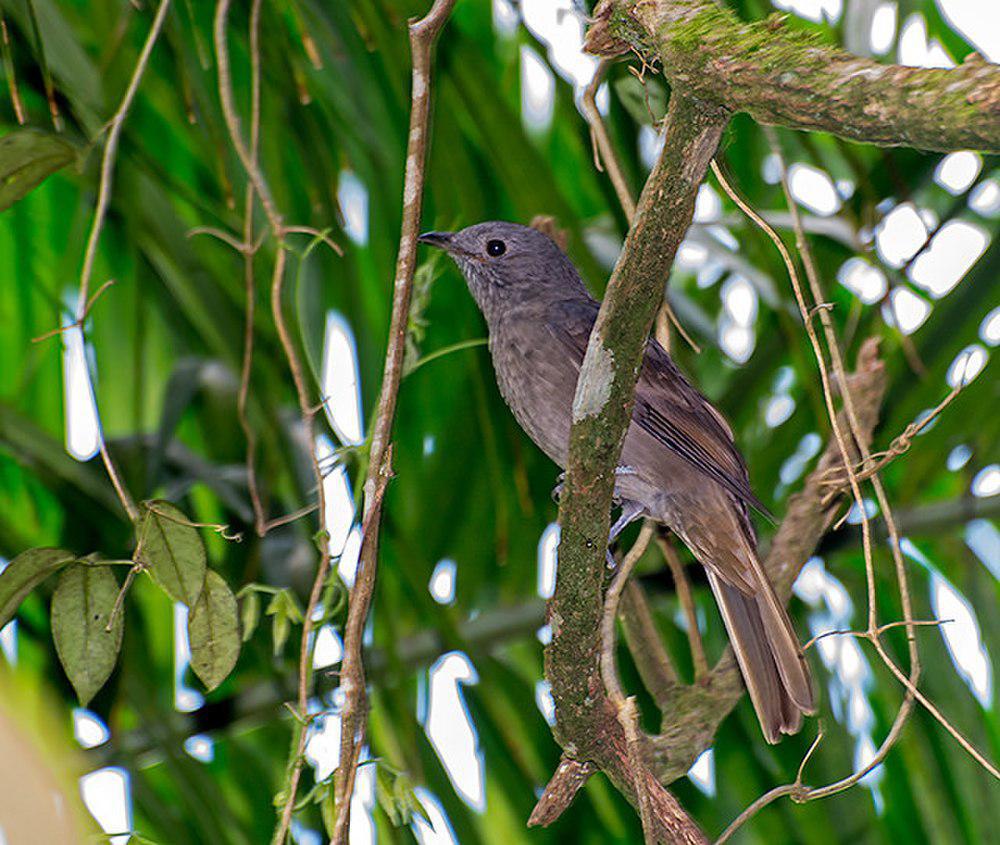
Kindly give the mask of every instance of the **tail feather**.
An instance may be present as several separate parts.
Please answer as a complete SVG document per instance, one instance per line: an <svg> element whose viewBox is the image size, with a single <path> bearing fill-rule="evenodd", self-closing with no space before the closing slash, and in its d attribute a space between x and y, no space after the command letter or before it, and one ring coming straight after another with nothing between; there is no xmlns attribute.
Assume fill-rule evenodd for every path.
<svg viewBox="0 0 1000 845"><path fill-rule="evenodd" d="M727 583L708 569L708 576L765 738L771 743L779 741L782 734L794 734L801 728L803 713L813 713L815 709L809 671L789 618L762 572L754 594L749 594Z"/></svg>

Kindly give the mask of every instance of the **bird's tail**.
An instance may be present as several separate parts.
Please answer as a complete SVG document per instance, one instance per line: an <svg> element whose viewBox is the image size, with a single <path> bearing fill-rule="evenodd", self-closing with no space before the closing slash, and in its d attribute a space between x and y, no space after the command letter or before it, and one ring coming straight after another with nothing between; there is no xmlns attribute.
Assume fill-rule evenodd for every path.
<svg viewBox="0 0 1000 845"><path fill-rule="evenodd" d="M708 577L765 738L771 743L779 741L782 734L794 734L801 728L803 713L814 713L815 708L809 670L790 620L759 564L756 568L756 588L751 595L725 582L708 568Z"/></svg>

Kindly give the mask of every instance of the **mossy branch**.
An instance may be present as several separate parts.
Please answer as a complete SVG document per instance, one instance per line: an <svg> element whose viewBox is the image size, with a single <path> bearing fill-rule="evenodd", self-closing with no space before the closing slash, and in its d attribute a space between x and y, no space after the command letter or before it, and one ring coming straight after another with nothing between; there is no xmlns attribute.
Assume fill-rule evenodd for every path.
<svg viewBox="0 0 1000 845"><path fill-rule="evenodd" d="M591 52L607 55L634 49L659 56L669 81L684 92L736 112L747 112L761 123L804 130L829 132L855 141L942 151L967 149L1000 152L1000 65L990 64L974 52L956 69L920 68L878 63L827 45L816 34L791 29L780 14L748 24L711 0L601 0L586 42Z"/></svg>
<svg viewBox="0 0 1000 845"><path fill-rule="evenodd" d="M726 120L724 113L693 98L673 96L665 125L665 146L642 194L623 252L613 273L589 343L577 389L565 486L560 506L561 540L556 588L548 610L553 639L546 651L546 676L551 684L556 714L556 735L570 761L597 764L631 801L648 801L653 837L658 841L701 842L702 836L670 794L660 786L644 764L638 772L615 708L606 695L599 667L606 548L615 469L631 413L636 380L644 348L677 249L691 221L697 192L719 143ZM549 791L561 788L557 772Z"/></svg>

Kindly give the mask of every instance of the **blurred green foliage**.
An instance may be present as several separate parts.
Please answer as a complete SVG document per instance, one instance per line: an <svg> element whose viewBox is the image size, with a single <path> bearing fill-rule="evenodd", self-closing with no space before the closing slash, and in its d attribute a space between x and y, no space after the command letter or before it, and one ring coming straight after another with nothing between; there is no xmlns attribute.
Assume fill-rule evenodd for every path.
<svg viewBox="0 0 1000 845"><path fill-rule="evenodd" d="M642 837L635 813L602 778L594 778L553 830L528 832L524 826L537 792L558 762L558 749L534 698L542 667L536 580L538 537L556 513L549 495L557 471L523 435L497 394L486 349L470 346L427 362L406 377L401 390L373 625L371 755L438 797L459 842L636 842ZM114 278L85 323L91 368L105 436L136 499L173 499L193 519L244 532L239 544L205 532L210 564L235 593L252 582L304 596L316 562L312 516L256 537L243 467L246 440L235 416L245 304L241 255L197 226L240 234L246 180L222 124L211 38L213 3L177 0L125 126L93 287ZM53 135L47 87L59 112L59 148L72 144L76 159L0 215L0 555L46 545L117 559L133 554L133 534L98 459L81 464L65 453L61 341L35 339L69 318L98 182L101 129L121 98L152 18L153 4L106 0L0 0L10 37L9 60L30 128ZM344 315L357 342L362 407L369 413L379 388L398 232L408 113L409 62L405 22L427 4L413 0L283 1L263 4L261 165L287 221L324 230L346 250L343 257L294 234L284 306L307 357L320 362L327 312ZM843 234L812 239L850 359L863 337L880 335L891 382L875 446L883 448L912 420L947 394L946 371L998 300L1000 218L978 215L933 181L941 156L847 144L832 137L781 133L785 155L855 186L833 219ZM130 771L136 830L161 843L266 842L273 824L272 798L281 785L292 724L279 702L294 697L296 649L273 648L269 622L252 632L233 674L192 714L174 710L173 617L169 600L141 577L129 597L120 665L90 705L111 728L111 741L91 752L94 765L118 764ZM528 133L521 122L521 50L530 48L548 64L549 52L525 26L498 34L489 3L462 0L438 45L424 228L552 214L569 234L569 253L596 294L606 281L608 245L620 243L626 225L608 180L594 168L589 132L557 68L551 126ZM779 258L766 238L723 198L722 219L736 249L698 227L713 260L739 261L761 288L753 355L738 367L718 348L721 279L677 268L669 282L676 307L705 349L699 355L675 341L677 360L732 421L759 496L779 517L797 482L779 484L779 471L809 432L829 433L813 363ZM1000 788L919 709L883 769L877 802L864 787L806 806L776 803L739 835L742 842L998 842ZM939 219L972 221L990 236L989 246L961 282L907 340L835 280L838 267L859 250L879 265L869 239L889 202L911 201ZM997 384L992 363L884 475L894 505L911 516L932 503L967 501L974 473L997 459ZM267 299L273 244L266 243L254 261L257 279L250 417L258 442L257 474L269 517L292 513L313 497L293 392ZM716 795L708 797L684 779L673 787L706 831L715 835L754 797L792 776L816 729L766 747L746 703L725 724L714 747ZM485 759L486 811L474 812L457 795L417 716L432 659L453 648L469 654L479 681L461 688ZM964 543L963 505L951 519L906 529L918 549L972 603L986 647L1000 653L999 584ZM425 271L410 360L486 334L457 270L443 263ZM938 630L919 633L926 692L988 757L1000 759L997 709L981 707L956 673ZM635 193L644 175L638 137L667 92L653 79L645 92L622 62L611 69L608 127ZM766 216L785 212L780 187L763 178L767 141L750 119L735 118L724 140L723 159L740 191ZM29 597L19 614L17 671L42 677L70 710L76 698L57 661L46 610L53 583ZM827 700L820 711L826 738L805 776L822 784L852 771L855 741ZM829 539L826 563L853 598L857 625L864 617L864 570L849 527ZM688 661L670 580L651 556L644 575L666 641L681 667ZM229 16L235 93L246 124L249 99L248 3ZM875 740L884 735L900 701L899 686L870 653ZM337 194L349 172L367 191L366 239L351 241ZM923 12L930 32L960 61L970 49L928 0L907 0L899 13ZM888 555L880 549L877 587L881 621L901 618ZM441 558L457 561L456 601L439 606L426 587ZM410 800L373 810L380 841L410 841L410 828L391 825ZM725 640L705 584L695 583L713 655ZM770 429L763 415L780 382L796 407L789 419ZM917 617L931 618L928 568L911 571ZM196 762L182 745L194 733L210 733L216 744L212 762ZM0 91L0 133L18 130L7 87ZM761 0L732 0L741 15L757 18L770 10ZM321 804L308 804L298 818L308 828L322 831ZM946 455L964 443L972 458L956 472L945 468ZM803 24L840 43L845 26ZM997 177L997 159L987 157L977 182ZM901 271L883 265L892 285L913 286ZM622 654L625 681L639 691L638 678ZM906 653L901 634L889 640L898 660ZM357 452L348 452L347 469L358 483ZM295 620L270 609L276 626ZM392 794L399 774L379 785Z"/></svg>

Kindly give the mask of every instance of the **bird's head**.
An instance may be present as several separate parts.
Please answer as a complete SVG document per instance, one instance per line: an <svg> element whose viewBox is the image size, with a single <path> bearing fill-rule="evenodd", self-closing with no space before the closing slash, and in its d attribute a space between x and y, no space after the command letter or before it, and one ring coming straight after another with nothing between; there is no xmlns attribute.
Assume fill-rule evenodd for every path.
<svg viewBox="0 0 1000 845"><path fill-rule="evenodd" d="M506 310L531 300L578 294L584 289L576 269L556 244L542 232L530 227L502 221L490 221L477 224L455 232L430 232L420 235L419 241L445 250L455 261L465 277L471 292L488 321Z"/></svg>

